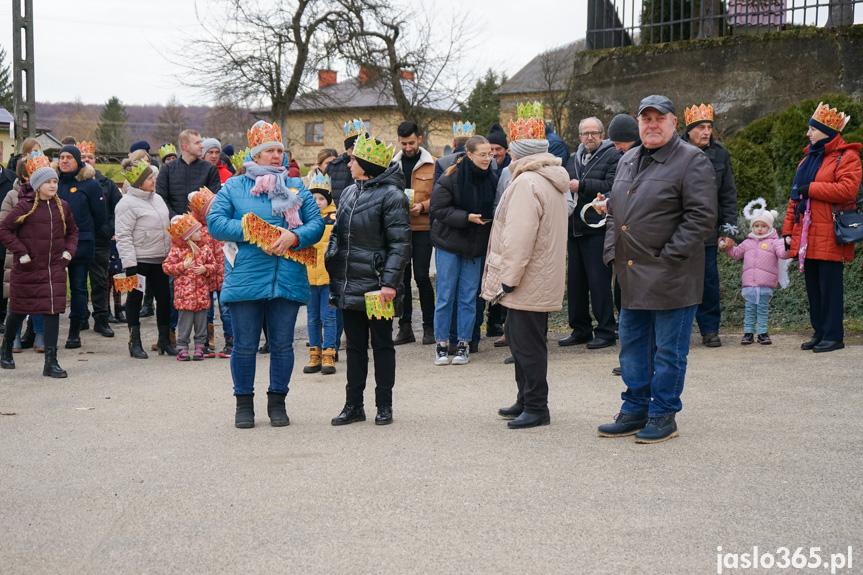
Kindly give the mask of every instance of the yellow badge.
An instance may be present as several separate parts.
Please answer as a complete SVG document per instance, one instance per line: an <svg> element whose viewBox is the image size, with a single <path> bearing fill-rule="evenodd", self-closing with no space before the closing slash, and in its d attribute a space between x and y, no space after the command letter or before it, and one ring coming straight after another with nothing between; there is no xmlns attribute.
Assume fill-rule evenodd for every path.
<svg viewBox="0 0 863 575"><path fill-rule="evenodd" d="M290 191L295 194L298 194L299 192L300 191L296 188L290 188Z"/></svg>
<svg viewBox="0 0 863 575"><path fill-rule="evenodd" d="M75 193L77 191L77 187L73 187L70 189L70 193Z"/></svg>
<svg viewBox="0 0 863 575"><path fill-rule="evenodd" d="M762 250L763 249L765 250L768 249L769 249L769 244L766 242L762 242L760 246Z"/></svg>

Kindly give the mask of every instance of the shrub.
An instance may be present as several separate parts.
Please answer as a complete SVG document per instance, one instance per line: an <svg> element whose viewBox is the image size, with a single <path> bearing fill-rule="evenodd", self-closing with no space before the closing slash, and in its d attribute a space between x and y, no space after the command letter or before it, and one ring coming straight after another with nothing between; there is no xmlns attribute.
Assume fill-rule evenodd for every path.
<svg viewBox="0 0 863 575"><path fill-rule="evenodd" d="M740 139L747 140L757 145L762 146L769 150L772 135L772 131L777 118L777 114L773 114L754 121L736 133L735 139Z"/></svg>
<svg viewBox="0 0 863 575"><path fill-rule="evenodd" d="M730 155L737 193L738 212L751 200L760 197L765 198L769 204L780 203L781 199L778 193L773 165L769 155L762 146L745 139L737 139L728 142L727 147Z"/></svg>

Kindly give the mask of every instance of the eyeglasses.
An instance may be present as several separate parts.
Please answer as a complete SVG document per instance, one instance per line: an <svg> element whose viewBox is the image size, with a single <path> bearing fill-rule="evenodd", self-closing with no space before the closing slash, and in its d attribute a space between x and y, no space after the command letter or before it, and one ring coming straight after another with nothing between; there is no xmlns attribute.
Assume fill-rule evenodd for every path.
<svg viewBox="0 0 863 575"><path fill-rule="evenodd" d="M593 131L591 132L582 132L581 131L580 136L590 138L597 137L601 135L602 133L597 131Z"/></svg>
<svg viewBox="0 0 863 575"><path fill-rule="evenodd" d="M472 157L473 156L477 157L481 159L489 159L493 158L493 153L482 153L480 154L470 153Z"/></svg>

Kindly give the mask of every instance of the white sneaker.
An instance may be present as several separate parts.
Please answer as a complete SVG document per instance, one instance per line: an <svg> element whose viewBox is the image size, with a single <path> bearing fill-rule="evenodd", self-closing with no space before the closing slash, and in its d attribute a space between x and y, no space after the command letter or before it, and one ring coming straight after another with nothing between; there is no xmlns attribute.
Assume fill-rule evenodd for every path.
<svg viewBox="0 0 863 575"><path fill-rule="evenodd" d="M469 349L468 342L464 341L459 341L456 352L452 360L452 365L465 365L469 363Z"/></svg>
<svg viewBox="0 0 863 575"><path fill-rule="evenodd" d="M450 359L448 355L447 342L438 342L436 347L435 354L435 365L450 365Z"/></svg>

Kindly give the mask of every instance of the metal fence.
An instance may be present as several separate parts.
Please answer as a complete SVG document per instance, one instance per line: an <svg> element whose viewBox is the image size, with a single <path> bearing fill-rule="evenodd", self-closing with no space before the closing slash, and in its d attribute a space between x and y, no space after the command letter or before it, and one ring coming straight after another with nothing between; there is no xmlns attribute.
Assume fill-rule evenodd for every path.
<svg viewBox="0 0 863 575"><path fill-rule="evenodd" d="M804 27L841 26L863 23L863 0L588 0L588 23L586 49L593 49L676 41L682 40L744 34L757 34Z"/></svg>

